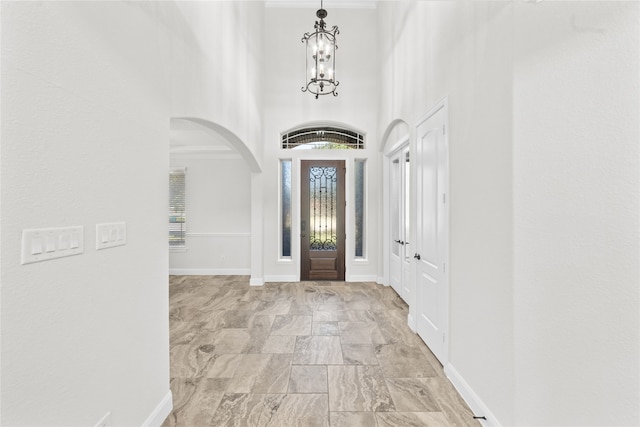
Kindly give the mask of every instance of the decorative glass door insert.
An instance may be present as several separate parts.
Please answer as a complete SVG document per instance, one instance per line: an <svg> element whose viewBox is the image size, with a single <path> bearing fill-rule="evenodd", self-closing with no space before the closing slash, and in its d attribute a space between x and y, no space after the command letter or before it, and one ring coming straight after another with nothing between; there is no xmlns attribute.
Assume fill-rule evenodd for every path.
<svg viewBox="0 0 640 427"><path fill-rule="evenodd" d="M345 209L344 182L344 161L301 161L301 178L301 280L344 280L344 213Z"/></svg>

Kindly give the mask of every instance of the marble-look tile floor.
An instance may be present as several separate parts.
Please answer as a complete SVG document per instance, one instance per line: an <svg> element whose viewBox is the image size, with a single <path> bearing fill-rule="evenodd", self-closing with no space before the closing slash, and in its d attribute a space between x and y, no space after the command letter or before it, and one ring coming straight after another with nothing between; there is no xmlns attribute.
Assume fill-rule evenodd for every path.
<svg viewBox="0 0 640 427"><path fill-rule="evenodd" d="M479 426L472 413L446 378L439 363L418 336L411 332L407 325L408 307L392 289L372 283L312 282L267 284L262 287L250 287L246 276L170 276L170 318L171 388L173 395L173 411L162 426L307 427L346 427Z"/></svg>

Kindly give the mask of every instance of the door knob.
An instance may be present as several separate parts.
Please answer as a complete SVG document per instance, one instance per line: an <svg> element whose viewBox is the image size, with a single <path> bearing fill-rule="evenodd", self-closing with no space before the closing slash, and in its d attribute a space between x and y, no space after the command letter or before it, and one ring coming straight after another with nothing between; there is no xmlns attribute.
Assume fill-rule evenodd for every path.
<svg viewBox="0 0 640 427"><path fill-rule="evenodd" d="M415 259L420 260L421 258L420 254L416 253L414 256Z"/></svg>

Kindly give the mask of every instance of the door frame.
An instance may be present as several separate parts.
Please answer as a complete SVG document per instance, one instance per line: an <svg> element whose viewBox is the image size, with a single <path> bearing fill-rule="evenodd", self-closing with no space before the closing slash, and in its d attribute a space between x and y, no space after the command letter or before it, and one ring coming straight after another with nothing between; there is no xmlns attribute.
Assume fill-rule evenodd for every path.
<svg viewBox="0 0 640 427"><path fill-rule="evenodd" d="M352 210L352 204L354 200L354 161L360 159L366 159L369 163L370 155L364 150L287 150L286 154L292 163L291 202L292 215L291 258L277 261L278 264L286 265L294 269L295 275L289 281L300 281L301 275L301 253L300 240L301 220L300 216L301 206L301 162L309 160L336 160L345 162L345 196L346 200L345 219L345 231L346 235L345 246L345 281L363 281L360 276L354 275L354 266L361 264L369 264L368 255L361 259L356 259L351 255L355 252L354 241L350 236L354 235L355 231L354 216ZM366 193L368 190L365 185L365 233L365 239L370 232L369 211L370 207ZM376 249L367 245L367 251ZM368 165L365 174L369 174Z"/></svg>
<svg viewBox="0 0 640 427"><path fill-rule="evenodd" d="M449 360L451 336L450 323L450 273L451 269L450 262L450 202L451 198L450 185L450 139L448 95L437 103L423 116L416 123L412 130L413 134L412 143L412 153L416 153L418 141L418 127L440 111L444 110L444 144L446 148L445 175L444 189L446 196L446 202L444 206L445 233L443 245L443 262L446 266L443 273L444 289L443 299L446 312L443 318L445 322L442 326L445 336L444 352L440 361L445 367ZM412 238L416 244L415 248L418 253L417 219L418 209L416 193L412 201L412 222L411 226ZM409 317L413 320L414 330L416 332L417 308L417 289L414 289L409 308ZM411 181L417 192L418 168L417 159L414 155L411 170L412 177ZM419 273L418 264L414 260L414 285L417 286Z"/></svg>

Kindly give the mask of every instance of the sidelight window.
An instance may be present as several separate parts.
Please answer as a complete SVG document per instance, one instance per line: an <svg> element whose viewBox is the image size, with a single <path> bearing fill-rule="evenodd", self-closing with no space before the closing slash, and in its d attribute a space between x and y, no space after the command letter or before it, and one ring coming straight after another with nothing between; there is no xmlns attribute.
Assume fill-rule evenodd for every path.
<svg viewBox="0 0 640 427"><path fill-rule="evenodd" d="M366 160L362 159L355 159L355 166L354 180L355 184L355 236L355 258L361 258L365 257L364 248L365 216L365 168Z"/></svg>

